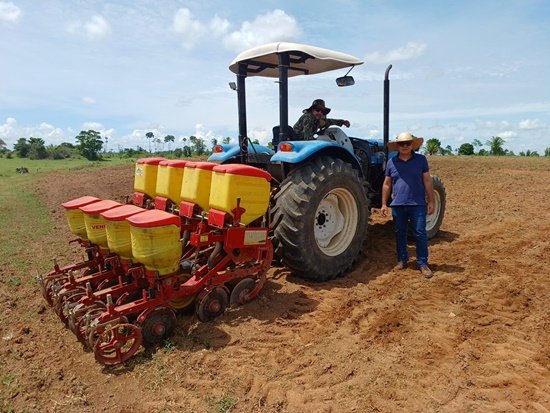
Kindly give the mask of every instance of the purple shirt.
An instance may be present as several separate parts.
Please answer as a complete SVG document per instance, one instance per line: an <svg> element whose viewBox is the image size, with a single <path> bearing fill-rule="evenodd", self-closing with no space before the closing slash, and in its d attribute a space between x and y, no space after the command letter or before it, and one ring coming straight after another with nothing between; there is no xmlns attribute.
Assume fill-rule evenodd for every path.
<svg viewBox="0 0 550 413"><path fill-rule="evenodd" d="M412 157L406 161L402 160L397 156L388 160L385 175L392 178L392 202L389 206L426 205L425 194L425 188L423 178L423 174L429 171L429 165L426 156L412 152Z"/></svg>

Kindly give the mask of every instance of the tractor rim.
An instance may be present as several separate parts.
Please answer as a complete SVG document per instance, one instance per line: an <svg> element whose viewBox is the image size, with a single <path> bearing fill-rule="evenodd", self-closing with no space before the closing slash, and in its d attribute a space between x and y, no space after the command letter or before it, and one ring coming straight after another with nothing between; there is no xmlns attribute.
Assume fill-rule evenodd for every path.
<svg viewBox="0 0 550 413"><path fill-rule="evenodd" d="M439 193L436 191L434 191L434 210L433 214L429 215L426 216L426 231L429 231L428 232L437 224L441 210L441 199Z"/></svg>
<svg viewBox="0 0 550 413"><path fill-rule="evenodd" d="M347 249L354 239L358 221L358 216L357 205L354 197L352 193L346 189L342 188L338 188L329 192L320 202L315 215L314 222L314 231L316 243L321 251L328 256L337 256Z"/></svg>

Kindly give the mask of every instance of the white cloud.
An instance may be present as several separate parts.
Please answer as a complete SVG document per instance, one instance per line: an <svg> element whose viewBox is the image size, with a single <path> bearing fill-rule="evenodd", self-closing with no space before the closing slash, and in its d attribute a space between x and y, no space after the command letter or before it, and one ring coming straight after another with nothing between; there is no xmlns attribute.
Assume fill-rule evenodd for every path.
<svg viewBox="0 0 550 413"><path fill-rule="evenodd" d="M99 15L94 15L89 20L85 22L77 21L73 21L68 24L67 29L70 33L77 34L85 34L89 39L94 40L99 40L103 39L107 37L111 34L111 29L109 24L107 20L103 17Z"/></svg>
<svg viewBox="0 0 550 413"><path fill-rule="evenodd" d="M42 122L37 126L21 126L14 117L8 117L4 124L0 124L0 135L9 147L15 143L20 138L25 138L27 139L31 137L43 138L46 142L47 145L52 144L59 144L64 141L71 140L74 136L73 130L70 128L63 129L50 124L46 122Z"/></svg>
<svg viewBox="0 0 550 413"><path fill-rule="evenodd" d="M194 135L198 138L202 138L208 148L210 147L212 138L216 138L220 142L222 138L204 125L199 123L200 124L196 124L195 128L196 130Z"/></svg>
<svg viewBox="0 0 550 413"><path fill-rule="evenodd" d="M524 130L528 130L541 129L546 127L547 126L538 119L525 119L519 123L519 128Z"/></svg>
<svg viewBox="0 0 550 413"><path fill-rule="evenodd" d="M9 117L8 117L5 122L5 123L0 125L0 134L4 139L7 143L10 137L16 137L14 136L14 132L17 126L17 122L15 118Z"/></svg>
<svg viewBox="0 0 550 413"><path fill-rule="evenodd" d="M111 31L110 27L106 19L102 16L96 15L91 18L90 21L86 22L84 25L87 35L91 39L101 39L106 37L110 35Z"/></svg>
<svg viewBox="0 0 550 413"><path fill-rule="evenodd" d="M283 10L278 9L258 16L251 22L245 21L241 26L241 30L232 32L224 38L223 42L226 49L239 52L248 48L265 43L276 41L290 41L295 39L300 36L301 30L295 18L287 14Z"/></svg>
<svg viewBox="0 0 550 413"><path fill-rule="evenodd" d="M104 127L104 125L100 123L96 122L84 122L82 126L83 130L94 130L99 131L99 129L103 129Z"/></svg>
<svg viewBox="0 0 550 413"><path fill-rule="evenodd" d="M102 138L107 138L111 139L114 135L115 129L113 128L106 129L104 125L98 122L86 122L82 124L82 130L93 130L99 132Z"/></svg>
<svg viewBox="0 0 550 413"><path fill-rule="evenodd" d="M209 27L211 31L212 34L216 37L220 37L226 34L231 26L230 22L226 19L221 18L217 15L215 15L210 22Z"/></svg>
<svg viewBox="0 0 550 413"><path fill-rule="evenodd" d="M85 103L90 104L92 105L96 103L96 100L90 97L83 97L82 100Z"/></svg>
<svg viewBox="0 0 550 413"><path fill-rule="evenodd" d="M405 46L388 52L384 53L378 51L365 55L365 61L370 63L377 64L383 64L390 63L398 61L414 59L423 55L427 48L427 45L424 43L412 42L408 42Z"/></svg>
<svg viewBox="0 0 550 413"><path fill-rule="evenodd" d="M4 22L13 23L17 21L21 15L21 9L11 2L0 2L0 22Z"/></svg>
<svg viewBox="0 0 550 413"><path fill-rule="evenodd" d="M174 15L173 26L174 31L182 35L182 45L187 49L192 49L205 32L205 26L199 21L194 19L189 9L180 7Z"/></svg>
<svg viewBox="0 0 550 413"><path fill-rule="evenodd" d="M506 131L500 132L498 135L506 141L513 140L513 138L517 137L519 135L514 131L508 130Z"/></svg>

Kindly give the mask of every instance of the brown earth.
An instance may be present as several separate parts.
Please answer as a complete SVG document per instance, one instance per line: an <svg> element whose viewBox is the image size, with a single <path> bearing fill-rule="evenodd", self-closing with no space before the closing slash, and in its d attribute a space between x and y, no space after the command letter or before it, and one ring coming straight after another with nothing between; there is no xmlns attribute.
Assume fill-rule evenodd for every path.
<svg viewBox="0 0 550 413"><path fill-rule="evenodd" d="M199 323L191 314L179 317L175 338L156 350L141 353L119 368L101 368L46 306L30 274L18 274L27 281L8 290L2 284L0 329L1 406L3 411L52 412L432 412L550 412L550 216L547 205L550 176L550 159L431 157L432 172L442 178L447 188L447 212L440 234L430 243L431 262L436 275L427 281L413 268L394 273L394 244L391 223L373 213L363 259L352 273L341 279L321 284L308 283L279 268L270 270L267 285L256 300L209 323ZM56 225L49 238L20 252L30 263L34 262L33 248L41 248L66 263L80 258L79 248L65 244L70 238L59 203L86 194L119 200L132 189L132 168L122 168L59 172L48 175L36 188L39 196ZM18 273L8 262L6 269Z"/></svg>

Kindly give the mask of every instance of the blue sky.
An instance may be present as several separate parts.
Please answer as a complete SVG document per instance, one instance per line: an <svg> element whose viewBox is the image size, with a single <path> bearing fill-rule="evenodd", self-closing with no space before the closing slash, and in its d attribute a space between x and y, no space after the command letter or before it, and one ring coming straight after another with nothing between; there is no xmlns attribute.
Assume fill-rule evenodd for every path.
<svg viewBox="0 0 550 413"><path fill-rule="evenodd" d="M41 137L49 144L72 142L80 130L95 129L108 138L108 148L148 146L144 134L151 130L158 138L172 133L180 146L182 138L195 134L210 142L212 138L236 137L238 128L236 94L226 85L235 78L227 66L239 52L255 45L276 41L291 41L342 51L366 61L352 71L357 85L338 89L333 80L345 70L289 80L289 116L291 124L315 98L325 98L333 117L349 119L352 127L345 130L351 137L382 137L382 83L385 67L391 63L390 137L408 129L418 136L438 139L454 148L476 138L483 142L496 135L506 139L504 147L517 152L528 149L543 152L550 144L550 0L407 1L373 0L316 1L284 0L270 1L188 1L0 0L0 137L11 147L19 137ZM248 78L248 135L266 143L271 137L271 128L278 123L278 88L273 79Z"/></svg>

